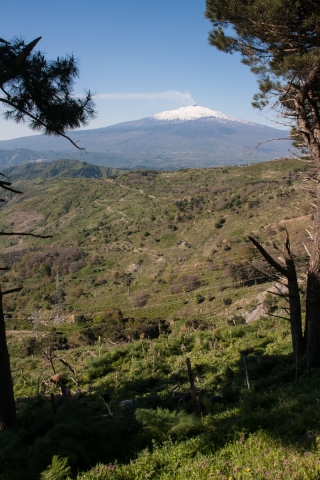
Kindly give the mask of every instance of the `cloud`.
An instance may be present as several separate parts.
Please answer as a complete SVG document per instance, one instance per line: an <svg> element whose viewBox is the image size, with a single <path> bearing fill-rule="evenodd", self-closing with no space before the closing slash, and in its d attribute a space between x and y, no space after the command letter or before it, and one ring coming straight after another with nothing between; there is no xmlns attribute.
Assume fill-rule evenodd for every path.
<svg viewBox="0 0 320 480"><path fill-rule="evenodd" d="M94 98L99 99L137 99L153 101L162 100L168 100L173 101L181 105L192 105L196 104L191 95L188 91L183 92L171 90L167 91L148 93L105 93L94 95Z"/></svg>

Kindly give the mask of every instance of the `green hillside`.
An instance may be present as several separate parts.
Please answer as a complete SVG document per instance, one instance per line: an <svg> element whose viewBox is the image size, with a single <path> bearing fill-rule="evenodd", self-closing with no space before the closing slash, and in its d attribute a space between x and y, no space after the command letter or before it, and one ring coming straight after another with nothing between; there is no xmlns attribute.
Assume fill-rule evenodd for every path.
<svg viewBox="0 0 320 480"><path fill-rule="evenodd" d="M118 153L106 153L94 151L92 152L84 152L80 150L61 151L47 150L37 151L39 150L31 150L27 148L14 148L10 150L6 150L0 149L0 166L1 170L8 168L25 165L31 163L51 162L56 161L62 158L71 160L77 158L79 162L84 160L88 163L95 165L105 166L107 165L113 168L118 168L127 169L133 167L137 164L137 161L131 161L122 158L122 156ZM142 160L138 160L140 164Z"/></svg>
<svg viewBox="0 0 320 480"><path fill-rule="evenodd" d="M22 180L32 180L38 178L45 180L51 179L74 178L82 177L87 178L100 178L116 176L127 171L114 168L94 165L76 160L65 159L61 159L50 162L42 162L24 164L19 166L14 166L6 168L2 170L6 176L10 177L11 181Z"/></svg>
<svg viewBox="0 0 320 480"><path fill-rule="evenodd" d="M307 166L297 160L280 160L249 166L206 169L186 169L173 172L147 171L111 172L61 160L49 174L48 165L37 171L38 165L13 172L15 186L23 195L10 195L0 211L2 230L53 236L45 239L23 236L3 236L0 252L2 264L12 268L1 272L3 291L22 285L21 293L4 296L8 339L16 396L19 400L20 437L5 431L0 439L0 448L5 461L0 468L0 478L37 478L51 462L53 455L67 458L72 469L71 478L91 479L190 478L257 478L318 478L319 399L319 367L314 363L309 377L305 358L295 372L285 300L268 292L281 288L281 281L260 257L247 239L248 234L260 240L270 253L280 256L271 243L281 244L288 229L303 292L309 239L313 216L312 193L303 181ZM186 357L190 357L197 389L201 391L200 417L193 413L191 402L180 405L172 393L189 391ZM59 271L64 322L59 323L55 317L56 276ZM60 388L50 379L54 373L62 375L63 389L71 390L71 397L59 396ZM137 407L136 413L119 409L118 402L133 397ZM112 416L101 398L102 393L110 393ZM222 395L222 403L211 403L211 395ZM248 390L243 360L245 356L250 385ZM38 318L38 331L34 332L34 318ZM55 404L50 403L50 393L55 394ZM56 459L56 470L63 467Z"/></svg>
<svg viewBox="0 0 320 480"><path fill-rule="evenodd" d="M110 306L120 307L126 315L169 315L170 319L181 316L198 315L211 317L216 313L226 315L248 309L254 292L267 289L263 284L270 273L247 239L250 234L264 242L282 241L284 227L288 226L295 255L299 258L303 270L306 253L302 243L308 244L308 235L305 230L311 222L312 209L310 196L301 183L301 172L306 166L297 161L287 160L249 166L200 170L190 169L173 172L136 171L119 175L115 178L70 178L66 161L50 164L41 171L41 176L36 177L38 166L26 172L26 176L35 178L31 181L18 181L14 184L24 195L14 195L2 208L0 220L6 231L31 232L43 235L52 235L51 239L41 240L30 237L4 237L0 251L3 261L12 263L15 269L2 275L10 287L21 281L25 289L15 300L13 315L30 316L36 304L45 309L43 315L51 316L52 305L43 300L50 285L53 289L57 270L62 274L65 293L65 307L67 311L77 310L93 313ZM101 168L71 162L72 175L98 175ZM133 296L144 291L147 299L143 308L134 306ZM71 300L70 292L80 285L84 293ZM236 274L234 266L242 262L249 271ZM233 296L233 305L225 311L223 298ZM196 287L185 285L189 274L194 280ZM195 303L198 293L206 298L200 304Z"/></svg>

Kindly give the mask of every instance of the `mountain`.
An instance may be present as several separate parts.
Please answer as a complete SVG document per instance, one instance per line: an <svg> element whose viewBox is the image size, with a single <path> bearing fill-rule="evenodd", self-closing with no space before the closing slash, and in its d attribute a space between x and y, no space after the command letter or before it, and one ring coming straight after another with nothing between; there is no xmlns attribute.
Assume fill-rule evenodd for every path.
<svg viewBox="0 0 320 480"><path fill-rule="evenodd" d="M4 169L32 163L52 162L61 159L65 159L72 160L77 159L80 161L86 160L86 163L103 166L110 166L110 168L115 168L128 169L126 160L118 155L98 152L80 152L74 149L73 151L51 151L53 150L45 151L30 150L25 148L18 148L11 150L0 150L0 165L1 171Z"/></svg>
<svg viewBox="0 0 320 480"><path fill-rule="evenodd" d="M70 136L79 146L87 148L86 162L121 168L134 168L141 165L148 168L173 170L188 167L208 167L220 165L233 165L246 163L259 162L279 157L288 156L288 149L291 145L290 141L268 141L272 139L288 137L289 132L238 119L230 118L220 112L196 105L163 112L148 118L118 124L98 129L70 132ZM33 157L38 153L40 159L52 160L54 156L83 160L84 153L76 150L63 138L43 135L37 135L0 142L0 164L4 165L3 157L7 155L3 151L22 149L24 154ZM9 161L15 161L16 154L12 154Z"/></svg>
<svg viewBox="0 0 320 480"><path fill-rule="evenodd" d="M50 162L39 162L29 163L17 166L12 166L3 170L2 173L9 177L11 181L22 180L32 180L40 177L43 180L49 180L67 178L99 178L114 177L124 173L127 171L104 166L99 166L76 160L68 159L61 159Z"/></svg>

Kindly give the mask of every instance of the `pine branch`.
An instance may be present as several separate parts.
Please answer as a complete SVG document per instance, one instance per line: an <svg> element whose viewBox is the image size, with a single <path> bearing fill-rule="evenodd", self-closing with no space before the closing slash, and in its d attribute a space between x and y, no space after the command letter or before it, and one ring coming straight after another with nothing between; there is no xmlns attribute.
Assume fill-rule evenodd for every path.
<svg viewBox="0 0 320 480"><path fill-rule="evenodd" d="M18 110L33 120L38 124L43 125L41 126L48 129L48 125L32 114L20 106L16 105L11 101L8 100L1 97L0 98L0 102L4 103L12 107L13 108ZM65 134L61 131L57 131L55 132L51 132L52 135L53 133L58 136L61 136L65 138L79 150L85 151L85 148L81 147L78 146L69 136ZM20 193L22 192L17 192Z"/></svg>
<svg viewBox="0 0 320 480"><path fill-rule="evenodd" d="M48 236L34 234L30 233L20 232L6 232L0 231L0 236L9 236L13 235L24 236L31 236L37 238L41 238L45 239L48 238L52 238L52 235L48 235Z"/></svg>
<svg viewBox="0 0 320 480"><path fill-rule="evenodd" d="M14 288L6 291L1 292L1 294L2 296L8 294L17 292L21 291L23 287L16 287L18 288Z"/></svg>

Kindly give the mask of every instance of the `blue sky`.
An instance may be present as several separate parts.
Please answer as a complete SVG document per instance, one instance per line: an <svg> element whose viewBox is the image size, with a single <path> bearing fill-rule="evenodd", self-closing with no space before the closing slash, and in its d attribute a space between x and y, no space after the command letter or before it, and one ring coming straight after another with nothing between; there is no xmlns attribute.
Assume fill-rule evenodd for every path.
<svg viewBox="0 0 320 480"><path fill-rule="evenodd" d="M86 88L95 93L98 113L97 119L91 122L88 128L96 128L150 116L163 111L194 103L219 111L230 117L240 118L263 124L272 125L270 121L251 107L252 96L258 90L255 76L250 72L249 68L241 64L239 56L224 54L209 46L207 38L211 23L204 18L205 0L162 0L157 2L148 0L94 0L90 1L58 0L51 2L35 0L15 0L14 4L6 1L1 6L0 37L10 40L15 36L21 36L28 42L41 35L43 37L37 46L50 58L72 53L79 60L80 77L75 86L75 93L82 93ZM26 126L13 124L0 118L0 140L34 134ZM271 113L267 111L263 114L271 118Z"/></svg>

